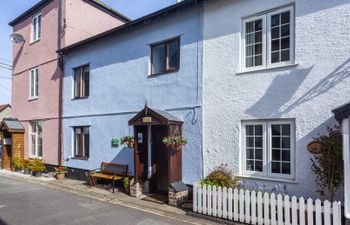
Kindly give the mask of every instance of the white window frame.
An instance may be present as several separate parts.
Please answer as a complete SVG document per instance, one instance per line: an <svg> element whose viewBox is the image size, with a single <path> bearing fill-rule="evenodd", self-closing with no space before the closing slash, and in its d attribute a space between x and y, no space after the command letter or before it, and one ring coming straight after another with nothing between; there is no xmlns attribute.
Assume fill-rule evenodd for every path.
<svg viewBox="0 0 350 225"><path fill-rule="evenodd" d="M36 15L32 18L31 31L31 43L33 43L40 40L41 39L41 35L42 21L41 13L40 13ZM39 19L40 17L40 21Z"/></svg>
<svg viewBox="0 0 350 225"><path fill-rule="evenodd" d="M39 95L39 67L35 67L35 68L29 70L29 100L38 99ZM32 85L34 86L33 89L33 94L32 91ZM32 73L34 73L34 77L32 77ZM34 80L31 79L35 78L34 79Z"/></svg>
<svg viewBox="0 0 350 225"><path fill-rule="evenodd" d="M259 15L250 16L242 19L241 46L241 61L240 59L241 64L240 69L241 67L241 72L247 72L259 70L279 67L291 65L295 64L295 23L294 4L289 6L281 7L276 9L270 10L265 13L259 13ZM282 62L275 63L271 63L271 31L270 27L271 23L271 16L282 13L290 10L290 60ZM263 19L263 47L262 51L263 57L263 62L261 66L246 67L245 57L246 58L245 38L246 32L246 23L259 19Z"/></svg>
<svg viewBox="0 0 350 225"><path fill-rule="evenodd" d="M41 123L41 127L42 131L41 133L43 133L43 125L42 121L37 120L35 121L30 121L29 124L29 143L29 154L30 158L40 158L40 159L44 156L40 156L38 154L38 145L39 135L38 128L38 123ZM35 144L36 142L35 149L35 154L32 154L33 151L32 146L32 135L35 135ZM35 123L36 127L36 132L33 133L32 123ZM43 155L43 136L42 138L42 155Z"/></svg>
<svg viewBox="0 0 350 225"><path fill-rule="evenodd" d="M286 180L295 180L295 163L296 165L295 156L296 152L295 145L295 124L294 120L290 120L286 119L287 120L266 120L246 121L242 121L242 129L241 127L242 132L241 143L242 141L241 148L241 157L242 161L241 166L241 175L249 177L253 177L269 179L269 178L273 179ZM271 172L272 155L271 132L271 125L276 124L282 125L286 124L290 125L291 129L290 142L291 154L290 158L291 166L291 174L277 174ZM245 126L248 125L263 125L263 172L251 171L246 170L246 139Z"/></svg>

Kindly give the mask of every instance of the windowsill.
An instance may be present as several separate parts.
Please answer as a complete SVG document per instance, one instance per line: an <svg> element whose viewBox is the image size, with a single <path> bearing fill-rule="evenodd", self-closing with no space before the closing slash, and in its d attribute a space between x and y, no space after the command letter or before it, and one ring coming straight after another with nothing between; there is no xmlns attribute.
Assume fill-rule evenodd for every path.
<svg viewBox="0 0 350 225"><path fill-rule="evenodd" d="M34 41L32 41L28 44L31 45L32 45L40 41L42 39L40 38Z"/></svg>
<svg viewBox="0 0 350 225"><path fill-rule="evenodd" d="M253 176L245 175L238 175L237 177L241 178L254 179L269 181L285 183L297 184L299 183L294 180L289 180L276 178L264 177Z"/></svg>
<svg viewBox="0 0 350 225"><path fill-rule="evenodd" d="M73 101L80 100L88 99L90 97L86 96L88 97L80 97L70 99Z"/></svg>
<svg viewBox="0 0 350 225"><path fill-rule="evenodd" d="M38 97L32 97L28 99L29 103L31 101L38 100L40 98Z"/></svg>
<svg viewBox="0 0 350 225"><path fill-rule="evenodd" d="M179 69L174 69L176 70L171 70L160 73L154 74L150 74L149 73L148 78L156 77L162 75L170 74L171 73L175 73L179 71Z"/></svg>
<svg viewBox="0 0 350 225"><path fill-rule="evenodd" d="M261 72L274 70L286 68L296 67L300 64L296 63L291 64L281 65L277 66L264 68L246 71L238 72L237 71L236 75L241 75L254 73L258 72L257 73Z"/></svg>
<svg viewBox="0 0 350 225"><path fill-rule="evenodd" d="M73 157L70 159L77 160L82 160L86 161L90 158L84 157Z"/></svg>

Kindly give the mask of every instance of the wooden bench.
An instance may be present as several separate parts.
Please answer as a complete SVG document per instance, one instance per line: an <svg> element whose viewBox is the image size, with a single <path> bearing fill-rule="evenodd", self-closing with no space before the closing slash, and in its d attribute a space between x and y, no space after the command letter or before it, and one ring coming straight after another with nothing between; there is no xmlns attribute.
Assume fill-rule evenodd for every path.
<svg viewBox="0 0 350 225"><path fill-rule="evenodd" d="M96 178L110 180L112 181L113 193L115 192L115 181L121 180L126 177L128 177L128 165L118 164L103 162L102 161L100 171L99 171L95 173L90 173L89 176L89 187L97 185L96 184Z"/></svg>

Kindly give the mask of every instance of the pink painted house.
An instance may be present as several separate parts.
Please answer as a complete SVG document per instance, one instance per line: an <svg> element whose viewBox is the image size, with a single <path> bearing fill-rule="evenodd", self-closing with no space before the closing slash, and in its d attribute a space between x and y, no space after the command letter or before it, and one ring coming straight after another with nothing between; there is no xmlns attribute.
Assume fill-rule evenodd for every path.
<svg viewBox="0 0 350 225"><path fill-rule="evenodd" d="M25 128L25 158L42 158L48 165L57 165L62 161L61 130L61 115L62 109L61 98L61 94L63 87L61 79L62 77L62 72L60 56L55 51L59 49L95 35L128 22L128 18L112 9L98 0L42 0L8 24L13 27L13 33L22 35L24 40L13 44L13 62L12 105L12 117L17 119L22 123Z"/></svg>

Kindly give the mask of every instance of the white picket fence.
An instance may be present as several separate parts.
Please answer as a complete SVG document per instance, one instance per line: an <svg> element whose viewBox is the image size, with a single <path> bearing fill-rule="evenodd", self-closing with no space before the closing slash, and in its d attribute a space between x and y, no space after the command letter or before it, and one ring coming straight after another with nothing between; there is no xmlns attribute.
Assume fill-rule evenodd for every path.
<svg viewBox="0 0 350 225"><path fill-rule="evenodd" d="M321 202L318 198L315 202L310 198L306 200L302 197L298 199L295 196L291 197L287 195L265 193L246 190L246 191L236 189L206 186L207 185L194 184L193 189L193 211L198 213L248 224L271 225L341 225L341 202L335 202L331 203L328 201Z"/></svg>

